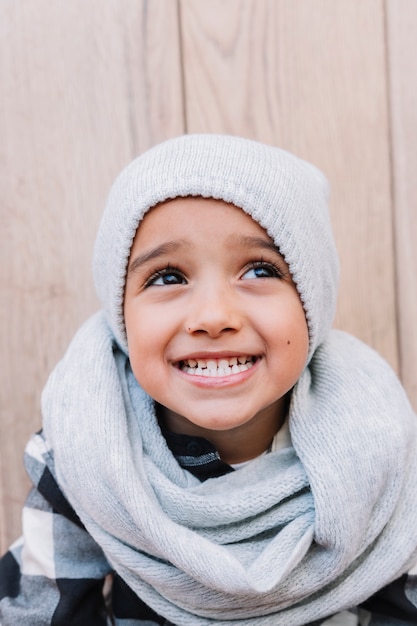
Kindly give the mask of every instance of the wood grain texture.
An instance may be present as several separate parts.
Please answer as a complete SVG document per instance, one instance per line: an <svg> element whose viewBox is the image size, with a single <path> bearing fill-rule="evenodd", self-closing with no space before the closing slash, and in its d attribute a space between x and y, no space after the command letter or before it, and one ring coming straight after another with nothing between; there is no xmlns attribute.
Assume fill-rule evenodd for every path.
<svg viewBox="0 0 417 626"><path fill-rule="evenodd" d="M206 131L239 134L284 147L313 162L324 170L332 185L331 208L342 268L340 299L336 323L377 348L394 367L398 366L395 304L393 240L391 207L389 125L385 55L384 7L380 0L317 0L310 2L299 0L181 0L181 24L183 39L187 127L190 132Z"/></svg>
<svg viewBox="0 0 417 626"><path fill-rule="evenodd" d="M389 68L392 129L392 153L396 248L400 355L400 366L401 376L414 407L417 409L417 261L417 44L416 36L417 28L417 3L413 0L387 0L387 44Z"/></svg>
<svg viewBox="0 0 417 626"><path fill-rule="evenodd" d="M137 153L160 140L184 132L177 3L162 0L126 2L92 0L64 2L16 0L0 3L0 192L1 201L0 260L0 344L2 367L0 394L0 547L4 549L20 532L20 509L28 487L22 467L23 448L30 434L40 426L40 392L51 369L63 353L75 330L98 306L91 278L90 263L95 233L109 187L116 173Z"/></svg>
<svg viewBox="0 0 417 626"><path fill-rule="evenodd" d="M78 326L97 306L90 273L92 247L104 200L116 172L136 154L157 141L184 132L226 132L243 135L287 148L321 167L331 181L331 210L342 266L340 299L336 323L377 348L400 373L417 408L416 266L417 214L416 166L417 122L416 52L417 4L414 0L170 0L74 0L67 2L4 0L0 5L0 345L2 380L0 388L0 551L20 533L20 509L28 487L22 467L23 446L30 434L40 426L40 393L46 378Z"/></svg>

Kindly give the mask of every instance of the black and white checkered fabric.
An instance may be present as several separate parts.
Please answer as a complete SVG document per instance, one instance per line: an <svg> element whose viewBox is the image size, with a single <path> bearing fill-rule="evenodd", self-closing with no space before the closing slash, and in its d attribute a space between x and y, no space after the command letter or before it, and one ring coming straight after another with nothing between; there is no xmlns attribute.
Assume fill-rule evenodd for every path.
<svg viewBox="0 0 417 626"><path fill-rule="evenodd" d="M23 535L10 548L0 561L0 626L111 626L169 626L168 622L143 603L111 569L101 549L86 531L60 489L55 478L52 450L45 451L45 442L41 432L29 441L25 456L25 466L34 485L22 511ZM417 624L417 568L380 591L361 607L340 613L308 626L396 626ZM194 449L196 455L205 456L213 466L213 474L218 475L220 466L207 451L208 442L198 441L198 446L191 446L189 438L179 442L177 437L172 443L173 453L184 463L184 458L190 456L190 449ZM208 478L207 467L191 458L191 468L202 467L201 478ZM226 465L224 471L232 471Z"/></svg>

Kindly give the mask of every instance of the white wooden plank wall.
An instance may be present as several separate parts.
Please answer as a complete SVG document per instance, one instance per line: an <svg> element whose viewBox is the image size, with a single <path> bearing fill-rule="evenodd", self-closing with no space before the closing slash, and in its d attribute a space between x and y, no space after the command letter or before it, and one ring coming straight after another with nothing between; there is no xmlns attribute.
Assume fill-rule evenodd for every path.
<svg viewBox="0 0 417 626"><path fill-rule="evenodd" d="M336 325L356 334L379 350L398 371L417 409L417 291L416 287L417 197L417 56L416 52L417 4L414 0L147 0L37 0L4 0L0 5L0 345L2 383L0 387L0 547L2 552L20 533L20 509L28 487L21 463L24 445L29 435L40 427L39 394L54 363L60 358L76 328L97 306L90 274L90 261L95 232L109 186L116 173L137 153L160 140L185 132L225 132L248 136L292 150L323 168L332 184L331 209L342 265L341 291Z"/></svg>
<svg viewBox="0 0 417 626"><path fill-rule="evenodd" d="M0 348L2 372L0 391L0 541L2 548L19 534L21 505L28 488L22 464L24 443L32 432L40 428L40 392L53 365L62 355L75 330L97 307L90 271L90 260L97 225L110 184L118 171L140 151L165 138L184 132L177 2L74 0L63 2L56 0L13 0L0 3L0 206L2 227L0 231Z"/></svg>
<svg viewBox="0 0 417 626"><path fill-rule="evenodd" d="M417 43L415 35L417 31L417 3L413 0L387 0L387 49L389 84L392 165L394 232L396 244L396 291L397 321L399 332L398 342L400 358L400 375L414 405L417 410L417 206Z"/></svg>

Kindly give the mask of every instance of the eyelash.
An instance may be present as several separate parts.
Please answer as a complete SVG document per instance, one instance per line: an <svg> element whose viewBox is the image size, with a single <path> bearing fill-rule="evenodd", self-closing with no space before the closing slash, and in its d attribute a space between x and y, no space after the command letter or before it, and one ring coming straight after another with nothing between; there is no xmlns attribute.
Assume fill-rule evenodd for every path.
<svg viewBox="0 0 417 626"><path fill-rule="evenodd" d="M179 269L169 265L154 272L146 281L144 285L145 288L154 285L156 280L163 278L169 275L175 275L181 277L181 279L184 279L183 273ZM181 284L179 283L172 283L175 284Z"/></svg>
<svg viewBox="0 0 417 626"><path fill-rule="evenodd" d="M277 278L281 279L285 278L285 274L278 264L269 261L265 261L261 259L261 260L254 261L248 264L243 274L244 275L251 270L266 268L273 272L273 275L260 277L261 278ZM183 281L186 281L183 272L174 266L169 265L154 272L146 281L144 285L145 288L156 285L154 284L158 279L166 277L170 275L174 275L178 277ZM181 282L170 283L172 285L185 284ZM169 282L164 284L169 286Z"/></svg>
<svg viewBox="0 0 417 626"><path fill-rule="evenodd" d="M258 269L267 268L273 271L274 276L262 277L263 278L276 278L283 279L286 275L282 269L279 265L275 263L270 261L266 261L261 259L262 260L251 262L245 272L246 273L252 269Z"/></svg>

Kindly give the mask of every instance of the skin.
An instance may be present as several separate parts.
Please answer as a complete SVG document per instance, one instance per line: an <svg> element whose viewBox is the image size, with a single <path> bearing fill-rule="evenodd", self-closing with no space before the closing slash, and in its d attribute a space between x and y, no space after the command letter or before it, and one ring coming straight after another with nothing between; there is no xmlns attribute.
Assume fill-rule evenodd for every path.
<svg viewBox="0 0 417 626"><path fill-rule="evenodd" d="M287 416L289 393L305 367L308 350L308 331L303 308L286 263L264 229L240 209L219 200L197 198L176 198L162 203L146 214L135 236L129 260L125 292L124 312L131 366L139 384L157 403L160 418L166 427L174 432L204 437L214 444L224 462L237 463L254 458L266 450ZM233 367L239 356L247 366Z"/></svg>

